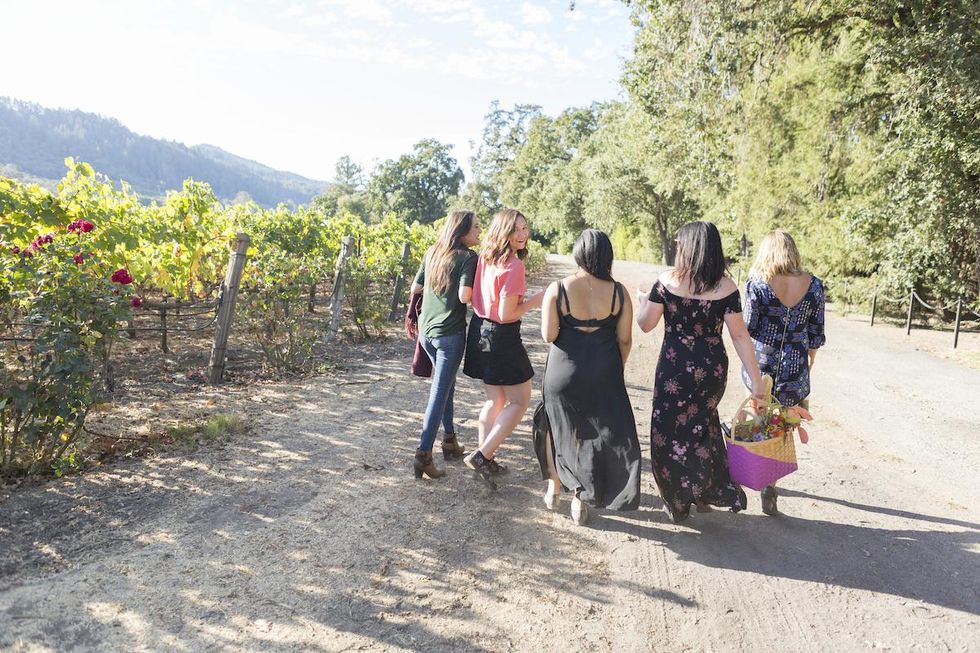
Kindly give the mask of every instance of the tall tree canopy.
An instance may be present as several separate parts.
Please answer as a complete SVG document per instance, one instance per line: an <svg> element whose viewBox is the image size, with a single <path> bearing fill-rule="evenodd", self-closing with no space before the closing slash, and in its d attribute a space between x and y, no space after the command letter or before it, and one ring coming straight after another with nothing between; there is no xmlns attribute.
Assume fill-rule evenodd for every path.
<svg viewBox="0 0 980 653"><path fill-rule="evenodd" d="M457 161L450 154L452 146L440 143L433 139L425 139L415 145L412 152L393 160L386 161L379 166L368 183L368 192L372 199L374 211L378 214L393 212L406 222L430 223L444 216L451 198L457 195L464 180L464 175Z"/></svg>

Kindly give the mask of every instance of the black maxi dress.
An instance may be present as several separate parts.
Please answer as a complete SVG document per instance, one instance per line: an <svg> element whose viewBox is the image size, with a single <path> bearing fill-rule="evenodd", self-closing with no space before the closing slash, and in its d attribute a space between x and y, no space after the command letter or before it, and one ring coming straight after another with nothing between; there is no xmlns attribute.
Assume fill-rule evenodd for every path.
<svg viewBox="0 0 980 653"><path fill-rule="evenodd" d="M559 281L558 311L560 326L558 335L550 348L542 389L544 406L550 425L555 466L563 486L572 491L578 490L581 500L593 506L617 510L635 510L640 502L640 450L633 411L625 386L623 364L616 333L617 313L602 319L583 320L572 317L567 292ZM615 308L617 296L621 312L624 292L617 282L611 311ZM596 327L592 332L581 330ZM563 301L567 311L562 312Z"/></svg>
<svg viewBox="0 0 980 653"><path fill-rule="evenodd" d="M730 480L726 450L717 408L724 394L727 382L728 360L722 337L725 314L742 312L738 291L718 300L699 300L674 295L658 280L649 294L650 301L664 304L665 335L658 363L652 401L651 448L653 475L664 503L673 518L678 519L687 515L691 505L699 502L729 508L736 512L744 508L744 493Z"/></svg>

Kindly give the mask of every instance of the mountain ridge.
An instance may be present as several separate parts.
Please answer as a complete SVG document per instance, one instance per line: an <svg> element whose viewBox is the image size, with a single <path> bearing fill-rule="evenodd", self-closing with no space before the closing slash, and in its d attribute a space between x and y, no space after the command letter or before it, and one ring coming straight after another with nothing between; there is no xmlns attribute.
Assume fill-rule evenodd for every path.
<svg viewBox="0 0 980 653"><path fill-rule="evenodd" d="M168 190L179 190L187 177L209 183L217 196L224 201L239 201L247 197L266 207L284 203L293 205L306 204L331 186L328 182L306 178L298 174L279 170L208 144L188 146L183 143L136 134L117 119L75 109L52 109L38 104L0 96L0 173L51 187L65 174L64 159L70 156L89 163L98 171L115 180L124 180L138 193L148 199L162 198Z"/></svg>

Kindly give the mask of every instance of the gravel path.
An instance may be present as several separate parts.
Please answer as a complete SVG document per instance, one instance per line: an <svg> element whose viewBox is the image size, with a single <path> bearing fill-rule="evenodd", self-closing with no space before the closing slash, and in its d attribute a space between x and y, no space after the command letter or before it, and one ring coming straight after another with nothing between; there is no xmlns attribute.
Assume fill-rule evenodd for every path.
<svg viewBox="0 0 980 653"><path fill-rule="evenodd" d="M0 496L0 651L470 651L975 650L980 637L980 473L979 419L970 412L980 393L980 372L908 346L893 330L830 316L827 346L817 359L812 407L816 417L809 445L800 448L800 471L784 480L778 518L765 517L753 492L748 512L699 514L679 527L665 521L646 463L641 512L598 514L588 528L574 527L567 515L545 511L526 421L499 454L513 467L496 494L487 490L458 462L441 481L415 482L409 469L428 385L407 375L411 342L379 343L375 356L341 372L300 382L207 390L187 402L247 417L251 432L187 457L160 456ZM649 427L649 394L661 336L636 333L626 376L643 442ZM460 376L457 406L465 446L475 440L474 408L483 394L477 384ZM630 288L650 286L658 268L626 262L615 273ZM525 324L525 337L538 371L546 354L533 319ZM732 411L743 395L734 363L722 415ZM567 258L551 262L550 278L571 270Z"/></svg>

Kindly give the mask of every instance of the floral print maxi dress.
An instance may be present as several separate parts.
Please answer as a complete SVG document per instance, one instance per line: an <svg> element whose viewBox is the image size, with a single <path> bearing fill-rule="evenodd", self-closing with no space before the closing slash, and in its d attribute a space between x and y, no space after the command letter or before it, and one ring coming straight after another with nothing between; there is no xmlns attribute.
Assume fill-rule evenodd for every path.
<svg viewBox="0 0 980 653"><path fill-rule="evenodd" d="M665 334L657 369L652 403L651 436L652 471L665 506L675 520L685 517L693 503L702 503L727 507L736 512L744 508L744 493L730 481L726 449L719 422L718 406L726 388L728 359L722 338L724 315L742 312L738 291L718 300L699 300L674 295L658 280L650 291L649 300L664 305Z"/></svg>

